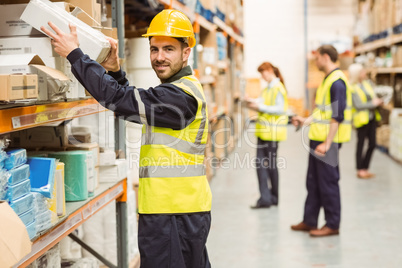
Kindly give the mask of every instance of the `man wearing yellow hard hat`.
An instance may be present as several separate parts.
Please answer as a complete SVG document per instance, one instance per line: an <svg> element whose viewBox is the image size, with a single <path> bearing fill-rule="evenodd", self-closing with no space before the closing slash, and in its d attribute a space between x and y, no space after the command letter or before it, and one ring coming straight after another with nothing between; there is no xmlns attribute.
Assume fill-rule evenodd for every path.
<svg viewBox="0 0 402 268"><path fill-rule="evenodd" d="M54 33L42 27L43 31L51 37L56 52L70 61L73 73L80 82L91 94L94 98L106 107L123 116L126 120L144 124L140 157L139 212L139 230L138 238L142 268L172 267L177 268L211 267L206 248L206 242L210 227L211 193L205 173L204 156L208 133L208 123L206 102L201 84L192 73L192 68L186 64L192 48L196 43L191 22L183 13L175 10L164 10L154 17L147 32L144 36L149 38L151 64L162 84L147 90L130 86L118 62L117 41L110 39L111 53L107 60L100 64L91 59L80 50L75 27L70 25L71 34L62 33L54 24L48 22Z"/></svg>

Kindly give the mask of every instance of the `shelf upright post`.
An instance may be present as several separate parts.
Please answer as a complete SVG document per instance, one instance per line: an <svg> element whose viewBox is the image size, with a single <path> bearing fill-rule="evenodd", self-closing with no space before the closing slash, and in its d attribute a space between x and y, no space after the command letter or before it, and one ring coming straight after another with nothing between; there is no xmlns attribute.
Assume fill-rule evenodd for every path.
<svg viewBox="0 0 402 268"><path fill-rule="evenodd" d="M128 268L130 260L129 260L128 237L128 233L127 210L127 187L133 187L133 185L128 185L126 178L123 188L124 187L123 195L116 200L116 217L117 245L118 263L117 268Z"/></svg>
<svg viewBox="0 0 402 268"><path fill-rule="evenodd" d="M124 1L118 0L112 0L112 26L117 28L118 38L119 58L123 59L125 55L124 54L125 47L124 46L124 37L125 39L124 32ZM115 119L115 149L118 153L120 157L124 158L126 154L126 147L125 143L126 137L126 132L125 121L117 116Z"/></svg>

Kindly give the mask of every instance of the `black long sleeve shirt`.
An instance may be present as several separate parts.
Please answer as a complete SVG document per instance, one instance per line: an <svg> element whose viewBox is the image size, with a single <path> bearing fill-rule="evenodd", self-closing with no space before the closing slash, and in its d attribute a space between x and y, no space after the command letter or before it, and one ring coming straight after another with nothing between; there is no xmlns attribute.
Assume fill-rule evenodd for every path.
<svg viewBox="0 0 402 268"><path fill-rule="evenodd" d="M168 128L179 130L184 128L192 122L197 112L198 104L196 99L176 86L170 83L185 76L192 75L191 67L187 66L185 67L166 82L155 87L147 89L137 88L134 86L130 86L125 74L122 70L115 72L107 72L101 65L84 54L78 47L70 53L67 57L72 67L72 72L78 80L97 101L105 107L124 117L125 120L137 123L146 123L152 126ZM143 103L145 112L138 107Z"/></svg>

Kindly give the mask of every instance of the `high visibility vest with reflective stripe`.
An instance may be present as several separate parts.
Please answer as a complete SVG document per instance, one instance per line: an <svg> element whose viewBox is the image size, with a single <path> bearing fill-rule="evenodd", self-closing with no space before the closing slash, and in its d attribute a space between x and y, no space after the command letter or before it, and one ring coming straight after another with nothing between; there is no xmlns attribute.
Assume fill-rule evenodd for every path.
<svg viewBox="0 0 402 268"><path fill-rule="evenodd" d="M275 101L278 94L282 94L284 99L284 109L282 114L273 114L259 113L256 125L256 136L262 140L267 141L283 141L287 139L287 131L288 117L286 114L288 107L287 93L284 86L280 81L276 85L271 88L267 88L263 90L262 95L263 100L265 105L271 106L275 105Z"/></svg>
<svg viewBox="0 0 402 268"><path fill-rule="evenodd" d="M155 127L145 124L143 128L142 145L140 154L139 213L148 214L168 214L187 213L206 212L211 210L211 201L212 197L205 171L204 156L208 134L208 123L206 102L202 87L198 80L193 76L185 76L178 80L171 83L197 99L198 105L198 109L194 120L185 128L181 130L175 130L167 128Z"/></svg>
<svg viewBox="0 0 402 268"><path fill-rule="evenodd" d="M369 81L363 81L361 85L355 84L351 86L352 90L352 94L357 94L360 100L363 104L367 103L367 95L371 96L372 100L375 96L374 91ZM369 123L369 110L367 109L359 111L353 108L353 125L357 128L359 128ZM376 110L374 112L376 121L380 121L381 117L380 113Z"/></svg>
<svg viewBox="0 0 402 268"><path fill-rule="evenodd" d="M313 121L310 126L309 135L309 139L317 141L325 141L329 132L332 115L332 110L330 92L331 87L334 82L340 79L344 81L346 85L346 107L344 111L344 120L340 124L337 132L332 142L338 143L349 142L351 135L352 105L351 90L346 77L343 72L339 70L335 70L323 81L317 90L316 94L315 103L316 106L313 112Z"/></svg>

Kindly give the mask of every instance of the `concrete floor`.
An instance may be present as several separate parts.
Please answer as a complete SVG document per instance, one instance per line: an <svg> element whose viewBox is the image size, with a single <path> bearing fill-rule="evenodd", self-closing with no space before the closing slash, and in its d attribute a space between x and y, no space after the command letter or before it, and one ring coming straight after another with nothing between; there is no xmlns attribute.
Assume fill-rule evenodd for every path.
<svg viewBox="0 0 402 268"><path fill-rule="evenodd" d="M211 183L213 195L212 224L207 245L212 267L217 268L264 268L268 267L301 268L307 267L354 268L383 268L402 267L402 166L377 150L374 153L370 170L378 175L374 179L366 180L357 179L355 175L355 140L342 147L340 154L342 213L340 236L312 238L306 233L290 231L290 225L301 221L306 194L305 183L308 155L302 144L301 133L295 133L294 128L290 126L288 141L280 143L277 162L282 166L279 172L280 180L280 195L279 206L258 210L252 210L248 207L255 203L259 196L255 169L245 161L255 157L255 150L243 138L239 147L230 155L226 165L218 170ZM323 210L320 214L320 226L324 224ZM250 140L255 141L254 137L250 133Z"/></svg>

